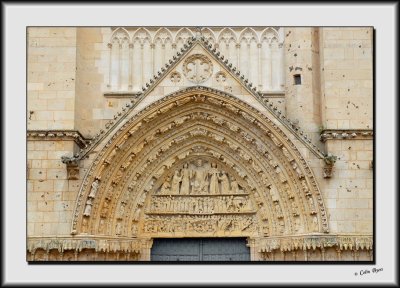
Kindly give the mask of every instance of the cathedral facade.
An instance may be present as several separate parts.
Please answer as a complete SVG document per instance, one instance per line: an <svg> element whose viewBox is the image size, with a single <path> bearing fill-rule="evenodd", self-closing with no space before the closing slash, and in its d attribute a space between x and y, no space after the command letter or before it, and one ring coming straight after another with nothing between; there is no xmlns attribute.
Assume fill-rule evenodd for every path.
<svg viewBox="0 0 400 288"><path fill-rule="evenodd" d="M354 261L373 261L373 29L368 27L56 27L29 27L27 31L27 176L27 261Z"/></svg>

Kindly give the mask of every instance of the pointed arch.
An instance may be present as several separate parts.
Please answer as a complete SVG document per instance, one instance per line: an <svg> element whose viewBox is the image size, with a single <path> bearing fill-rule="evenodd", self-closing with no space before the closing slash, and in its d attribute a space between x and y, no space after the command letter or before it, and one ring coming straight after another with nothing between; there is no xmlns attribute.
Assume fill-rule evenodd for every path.
<svg viewBox="0 0 400 288"><path fill-rule="evenodd" d="M213 31L210 29L206 27L201 30L202 34L208 42L209 41L213 46L216 42L216 39Z"/></svg>
<svg viewBox="0 0 400 288"><path fill-rule="evenodd" d="M154 39L154 43L158 40L160 40L162 44L164 44L168 41L171 42L173 41L173 37L171 32L166 28L162 27L163 28L158 29L155 34Z"/></svg>
<svg viewBox="0 0 400 288"><path fill-rule="evenodd" d="M158 230L151 225L162 228L168 213L158 214L152 211L152 202L166 178L171 177L178 168L180 174L185 164L200 158L210 163L214 162L233 179L237 179L244 192L242 196L251 202L249 211L224 212L220 218L211 213L204 218L216 224L212 233L228 236L246 235L255 237L303 234L317 232L329 232L323 200L311 170L291 140L270 120L249 105L223 92L192 88L171 94L152 104L127 121L106 144L93 163L84 180L79 193L72 225L73 233L85 233L131 237L150 237L162 232L165 237L176 235L175 230L171 231ZM228 221L235 221L245 230L225 232L216 231L219 222L228 217ZM191 219L198 214L172 218L176 229ZM221 195L225 201L236 199L236 195ZM189 235L183 231L179 236L185 237ZM192 231L195 236L200 234ZM203 231L203 235L210 235Z"/></svg>
<svg viewBox="0 0 400 288"><path fill-rule="evenodd" d="M259 40L256 32L253 28L247 27L240 33L239 39L239 43L241 43L243 39L245 40L247 44L251 44L249 43L254 42L257 44L259 43Z"/></svg>
<svg viewBox="0 0 400 288"><path fill-rule="evenodd" d="M193 32L189 29L185 27L184 27L180 29L176 32L176 35L174 41L177 45L179 41L180 42L185 43L189 38L194 36Z"/></svg>
<svg viewBox="0 0 400 288"><path fill-rule="evenodd" d="M218 38L218 43L221 44L221 42L228 43L232 41L233 41L236 43L237 43L237 39L236 34L231 28L227 27L220 31Z"/></svg>
<svg viewBox="0 0 400 288"><path fill-rule="evenodd" d="M150 32L145 28L143 27L141 27L134 33L132 39L132 43L138 42L139 44L143 44L146 42L150 43L149 44L153 43Z"/></svg>
<svg viewBox="0 0 400 288"><path fill-rule="evenodd" d="M129 57L131 41L130 36L128 32L125 28L119 27L112 33L108 47L109 47L109 73L108 86L113 90L128 90L129 80L131 65Z"/></svg>
<svg viewBox="0 0 400 288"><path fill-rule="evenodd" d="M279 42L279 34L277 30L271 27L267 27L269 28L264 29L261 34L260 42L262 42L266 41L267 43L271 43L277 41L275 42Z"/></svg>
<svg viewBox="0 0 400 288"><path fill-rule="evenodd" d="M121 27L118 28L112 32L109 43L113 43L117 42L120 44L124 43L122 42L126 42L130 43L130 37L129 33L125 28Z"/></svg>

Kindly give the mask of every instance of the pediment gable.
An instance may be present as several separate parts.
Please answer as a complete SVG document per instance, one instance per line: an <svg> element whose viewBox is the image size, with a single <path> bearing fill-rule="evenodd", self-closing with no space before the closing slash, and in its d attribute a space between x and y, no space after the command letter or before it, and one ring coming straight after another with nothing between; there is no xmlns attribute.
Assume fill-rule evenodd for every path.
<svg viewBox="0 0 400 288"><path fill-rule="evenodd" d="M191 88L207 89L231 95L248 104L262 113L287 132L291 138L297 138L302 143L315 155L320 159L325 156L309 138L281 113L268 99L264 98L240 71L235 67L210 43L204 37L198 36L190 38L184 46L149 81L142 89L142 93L136 99L132 99L130 104L127 104L118 115L106 125L105 129L101 129L88 146L84 148L72 157L64 157L63 162L66 163L82 159L97 147L109 141L112 135L122 127L126 122L140 111L161 99L165 97L179 92Z"/></svg>

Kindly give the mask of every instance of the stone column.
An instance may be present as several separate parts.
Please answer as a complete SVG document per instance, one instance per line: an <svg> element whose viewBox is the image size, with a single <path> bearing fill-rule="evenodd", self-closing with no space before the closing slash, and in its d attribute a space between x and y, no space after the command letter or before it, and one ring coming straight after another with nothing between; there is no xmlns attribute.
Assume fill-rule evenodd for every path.
<svg viewBox="0 0 400 288"><path fill-rule="evenodd" d="M139 258L138 260L141 261L150 261L151 259L151 250L153 242L153 239L141 239L141 246Z"/></svg>
<svg viewBox="0 0 400 288"><path fill-rule="evenodd" d="M177 43L172 43L171 47L172 45L172 53L173 51L172 55L175 56L176 52L177 45L175 44Z"/></svg>
<svg viewBox="0 0 400 288"><path fill-rule="evenodd" d="M304 251L304 261L308 261L308 255L307 248L306 248L302 251Z"/></svg>
<svg viewBox="0 0 400 288"><path fill-rule="evenodd" d="M133 62L134 64L133 57L133 44L131 43L129 43L129 76L128 82L129 84L128 89L131 90L132 90L133 86Z"/></svg>
<svg viewBox="0 0 400 288"><path fill-rule="evenodd" d="M165 67L164 66L166 63L166 56L165 43L163 43L162 46L162 56L161 67Z"/></svg>
<svg viewBox="0 0 400 288"><path fill-rule="evenodd" d="M283 43L279 43L279 65L278 63L279 71L279 75L278 79L279 79L278 85L278 89L281 91L284 91L285 87L285 81L284 58L284 47Z"/></svg>
<svg viewBox="0 0 400 288"><path fill-rule="evenodd" d="M325 250L322 246L320 250L321 250L321 257L322 259L320 260L325 261Z"/></svg>
<svg viewBox="0 0 400 288"><path fill-rule="evenodd" d="M121 83L122 78L121 80L122 70L122 43L119 43L118 60L118 73L117 77L118 81L118 90L121 90Z"/></svg>
<svg viewBox="0 0 400 288"><path fill-rule="evenodd" d="M141 78L140 78L141 80L140 87L143 87L144 85L144 45L145 44L141 43L141 71Z"/></svg>
<svg viewBox="0 0 400 288"><path fill-rule="evenodd" d="M109 66L108 64L109 69L108 82L107 87L110 88L111 88L111 83L112 67L112 43L108 43L107 46L109 49Z"/></svg>
<svg viewBox="0 0 400 288"><path fill-rule="evenodd" d="M240 46L241 48L240 44L236 44L237 54L237 68L239 71L240 67Z"/></svg>
<svg viewBox="0 0 400 288"><path fill-rule="evenodd" d="M266 74L267 81L267 85L266 90L271 91L272 89L272 47L271 43L268 43L267 48L267 52L268 58L266 62L267 70L267 76Z"/></svg>
<svg viewBox="0 0 400 288"><path fill-rule="evenodd" d="M155 54L154 56L155 52L155 44L153 43L150 45L151 49L151 55L152 71L152 75L156 74L155 73Z"/></svg>
<svg viewBox="0 0 400 288"><path fill-rule="evenodd" d="M261 43L259 43L257 44L258 52L258 89L261 90L262 90L262 77L261 60L261 47L262 47Z"/></svg>
<svg viewBox="0 0 400 288"><path fill-rule="evenodd" d="M257 250L258 250L258 243L257 239L252 238L248 237L246 246L250 248L250 260L253 261L258 261L262 260L260 255Z"/></svg>
<svg viewBox="0 0 400 288"><path fill-rule="evenodd" d="M250 70L251 72L251 47L250 43L247 43L247 47L248 51L247 52L248 56L247 67L247 73L246 78L250 81L248 82L252 82L251 79L252 78L251 74Z"/></svg>
<svg viewBox="0 0 400 288"><path fill-rule="evenodd" d="M341 252L340 248L338 248L336 249L337 255L337 260L340 261L341 261Z"/></svg>

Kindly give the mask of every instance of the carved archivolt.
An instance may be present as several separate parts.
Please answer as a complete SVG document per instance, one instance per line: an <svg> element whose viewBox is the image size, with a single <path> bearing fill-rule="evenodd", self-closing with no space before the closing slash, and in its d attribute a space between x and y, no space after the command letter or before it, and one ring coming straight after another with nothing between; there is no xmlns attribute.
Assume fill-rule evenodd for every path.
<svg viewBox="0 0 400 288"><path fill-rule="evenodd" d="M253 108L237 99L199 90L198 93L189 92L168 96L152 104L127 121L98 154L84 180L78 196L72 227L72 234L106 235L112 237L142 237L149 238L157 236L171 237L216 236L242 236L259 237L293 235L308 233L328 232L328 224L321 194L311 171L295 146L274 123Z"/></svg>

